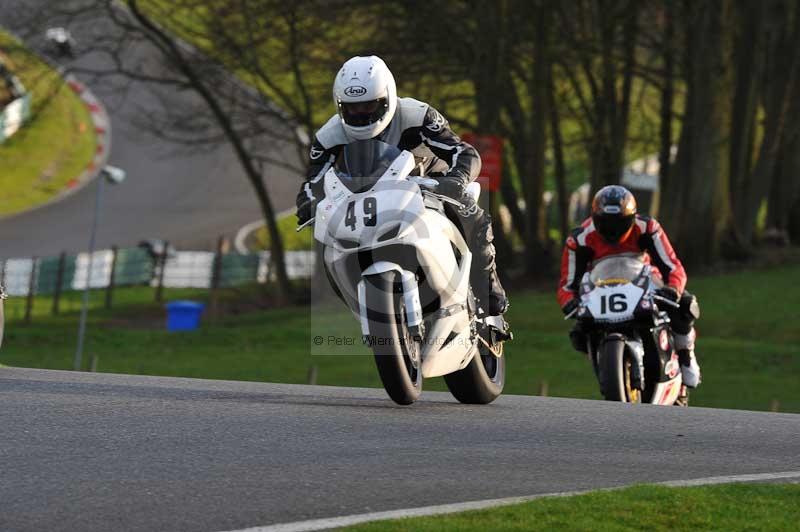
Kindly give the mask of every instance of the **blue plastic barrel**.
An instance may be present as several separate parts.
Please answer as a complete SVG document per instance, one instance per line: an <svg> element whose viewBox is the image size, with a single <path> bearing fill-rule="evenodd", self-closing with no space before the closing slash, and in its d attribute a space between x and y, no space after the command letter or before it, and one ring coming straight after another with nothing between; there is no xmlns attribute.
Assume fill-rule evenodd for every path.
<svg viewBox="0 0 800 532"><path fill-rule="evenodd" d="M203 303L192 301L173 301L166 304L167 314L167 330L171 332L174 331L181 331L196 330L199 326L200 318L205 306Z"/></svg>

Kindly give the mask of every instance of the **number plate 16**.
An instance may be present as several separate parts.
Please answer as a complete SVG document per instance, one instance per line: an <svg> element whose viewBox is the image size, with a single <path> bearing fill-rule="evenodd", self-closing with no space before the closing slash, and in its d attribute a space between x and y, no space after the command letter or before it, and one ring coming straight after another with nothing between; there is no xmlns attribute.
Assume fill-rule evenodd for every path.
<svg viewBox="0 0 800 532"><path fill-rule="evenodd" d="M597 287L587 295L587 305L593 317L600 320L621 321L631 317L643 294L644 290L632 284L625 284L625 285Z"/></svg>

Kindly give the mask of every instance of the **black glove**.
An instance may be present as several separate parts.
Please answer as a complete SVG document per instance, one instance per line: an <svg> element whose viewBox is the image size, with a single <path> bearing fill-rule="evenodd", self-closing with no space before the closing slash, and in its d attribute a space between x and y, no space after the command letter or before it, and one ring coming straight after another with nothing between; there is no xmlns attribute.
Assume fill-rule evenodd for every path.
<svg viewBox="0 0 800 532"><path fill-rule="evenodd" d="M578 299L574 298L569 301L562 307L562 311L564 315L568 315L578 308L579 304Z"/></svg>
<svg viewBox="0 0 800 532"><path fill-rule="evenodd" d="M678 303L680 299L680 295L678 291L674 288L670 286L665 286L656 290L657 295L673 302Z"/></svg>
<svg viewBox="0 0 800 532"><path fill-rule="evenodd" d="M437 193L460 201L465 193L465 184L462 178L458 176L443 176L437 178L439 184L436 190Z"/></svg>
<svg viewBox="0 0 800 532"><path fill-rule="evenodd" d="M297 224L298 226L302 225L312 218L313 218L315 213L316 201L312 200L309 200L304 203L298 206L296 214L297 218Z"/></svg>

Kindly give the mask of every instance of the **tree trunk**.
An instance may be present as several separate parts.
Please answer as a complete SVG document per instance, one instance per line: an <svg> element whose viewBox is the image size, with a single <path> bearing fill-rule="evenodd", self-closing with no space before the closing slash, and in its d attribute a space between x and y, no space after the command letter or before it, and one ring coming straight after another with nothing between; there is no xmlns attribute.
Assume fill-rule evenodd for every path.
<svg viewBox="0 0 800 532"><path fill-rule="evenodd" d="M660 138L659 161L659 183L661 189L665 188L669 182L670 176L673 136L672 122L673 118L674 86L675 67L674 63L675 59L675 10L673 2L666 2L664 8L665 22L663 43L664 83L661 91L660 114Z"/></svg>
<svg viewBox="0 0 800 532"><path fill-rule="evenodd" d="M800 243L800 226L791 227L794 214L796 219L800 220L799 213L792 212L800 206L800 135L795 135L793 139L782 142L778 157L769 198L767 222L767 227L772 228L785 235L789 235L792 241Z"/></svg>
<svg viewBox="0 0 800 532"><path fill-rule="evenodd" d="M552 64L548 77L548 101L550 125L550 137L552 142L555 171L556 197L558 207L559 227L562 239L566 239L570 229L571 223L568 210L569 199L566 187L566 174L563 150L563 142L560 119L558 110Z"/></svg>
<svg viewBox="0 0 800 532"><path fill-rule="evenodd" d="M168 56L169 61L189 80L191 88L198 93L208 106L234 150L240 163L256 193L271 239L271 260L275 269L278 286L278 304L289 302L289 282L285 264L284 250L281 236L277 226L274 209L261 177L241 138L237 133L230 118L212 92L192 66L185 54L173 38L168 35L139 9L137 0L128 0L127 5L136 20L160 43L160 47Z"/></svg>
<svg viewBox="0 0 800 532"><path fill-rule="evenodd" d="M475 96L478 130L479 134L499 135L501 127L500 121L503 98L503 77L501 73L507 68L506 55L506 32L508 0L498 0L497 1L480 3L476 6L477 14L476 18L478 30L476 36L474 51L476 60L472 75L473 84L475 88ZM494 220L493 225L496 249L499 261L503 263L511 262L513 252L508 235L502 226L495 208L498 204L495 194L487 191L483 192L489 197L490 212ZM507 181L507 173L504 167L503 181Z"/></svg>
<svg viewBox="0 0 800 532"><path fill-rule="evenodd" d="M748 247L753 244L758 214L769 193L780 151L781 140L788 122L791 120L789 112L800 72L800 31L790 28L789 22L791 18L785 10L785 4L771 4L770 20L759 29L763 34L772 28L773 41L767 49L769 62L762 92L765 113L764 130L757 161L754 168L740 176L731 175L734 204L733 231L742 246ZM733 177L739 177L739 181L733 181Z"/></svg>
<svg viewBox="0 0 800 532"><path fill-rule="evenodd" d="M738 36L735 47L735 89L733 101L731 133L730 178L734 211L740 210L742 201L749 201L743 197L746 180L750 177L756 112L758 107L759 83L762 73L764 56L762 46L764 4L760 2L737 2Z"/></svg>
<svg viewBox="0 0 800 532"><path fill-rule="evenodd" d="M682 260L690 265L709 263L719 257L721 238L730 218L728 179L728 146L725 135L729 128L730 114L729 96L727 90L730 73L726 53L727 44L722 24L728 2L724 0L706 0L686 4L681 20L686 26L686 103L676 162L662 196L660 209L662 222L676 245Z"/></svg>
<svg viewBox="0 0 800 532"><path fill-rule="evenodd" d="M545 159L547 139L546 134L547 121L548 78L549 72L548 29L549 19L547 7L538 5L535 11L535 33L533 56L533 70L529 87L531 98L531 109L529 121L531 125L531 140L529 149L525 154L525 172L523 176L529 181L526 190L526 270L530 273L539 274L548 266L543 259L546 226L542 198L544 187Z"/></svg>
<svg viewBox="0 0 800 532"><path fill-rule="evenodd" d="M594 105L596 120L591 143L591 176L592 194L605 185L620 183L625 160L625 151L635 63L636 41L640 3L636 1L617 1L598 1L596 15L599 20L600 77L602 82L594 100ZM618 54L622 56L621 66L617 58ZM621 87L617 87L618 81L621 81ZM621 20L621 40L619 33Z"/></svg>

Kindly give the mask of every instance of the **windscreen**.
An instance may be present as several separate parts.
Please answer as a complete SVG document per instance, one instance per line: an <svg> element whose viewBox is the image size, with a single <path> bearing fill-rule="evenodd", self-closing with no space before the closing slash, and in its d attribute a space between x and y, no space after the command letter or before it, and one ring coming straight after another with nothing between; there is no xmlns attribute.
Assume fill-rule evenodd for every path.
<svg viewBox="0 0 800 532"><path fill-rule="evenodd" d="M596 262L593 267L590 274L590 279L593 284L597 284L599 281L620 280L631 281L637 278L644 265L641 254L634 255L614 256L602 259Z"/></svg>
<svg viewBox="0 0 800 532"><path fill-rule="evenodd" d="M344 146L334 165L334 169L342 182L353 192L361 192L372 187L401 153L399 148L375 139L369 139L352 143Z"/></svg>

